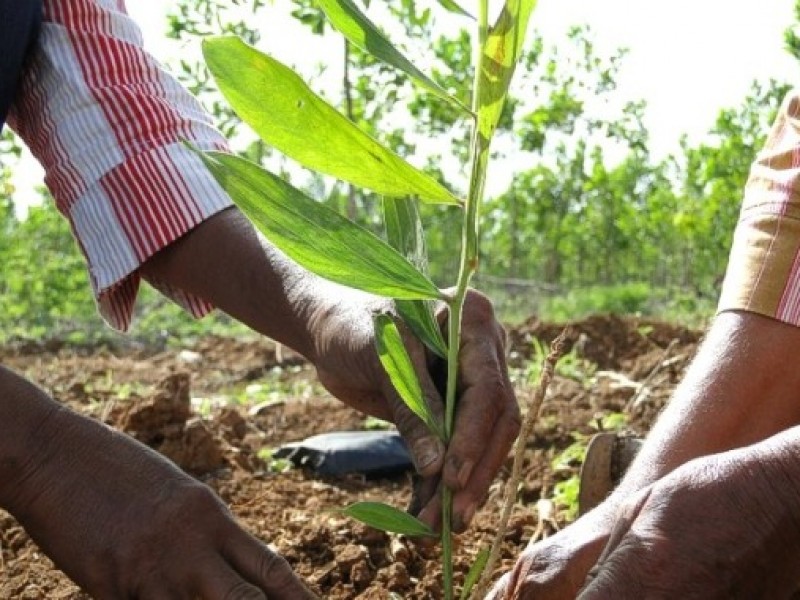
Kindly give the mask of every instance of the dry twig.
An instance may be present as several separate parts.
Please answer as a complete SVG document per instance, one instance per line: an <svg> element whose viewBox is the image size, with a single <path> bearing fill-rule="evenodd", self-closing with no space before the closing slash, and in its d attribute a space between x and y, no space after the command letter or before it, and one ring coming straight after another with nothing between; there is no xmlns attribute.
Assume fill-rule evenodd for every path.
<svg viewBox="0 0 800 600"><path fill-rule="evenodd" d="M524 454L527 441L532 432L546 394L555 372L556 364L563 354L563 345L568 333L568 329L564 329L551 345L549 353L544 361L537 386L528 404L528 408L515 447L515 452L511 475L506 483L504 494L504 502L496 534L492 543L489 556L479 581L470 596L470 600L479 600L485 597L495 565L499 558L501 547L517 494L517 488L521 479Z"/></svg>
<svg viewBox="0 0 800 600"><path fill-rule="evenodd" d="M638 388L633 396L628 402L625 408L626 413L630 411L635 408L646 399L650 392L650 384L663 367L667 366L668 358L678 343L678 339L672 339L664 351L660 359L651 371L639 385L638 383Z"/></svg>

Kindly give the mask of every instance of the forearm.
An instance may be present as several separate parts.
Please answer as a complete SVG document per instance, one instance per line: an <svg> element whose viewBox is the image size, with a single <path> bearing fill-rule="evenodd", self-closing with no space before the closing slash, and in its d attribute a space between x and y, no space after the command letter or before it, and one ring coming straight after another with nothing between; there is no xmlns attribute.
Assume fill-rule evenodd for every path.
<svg viewBox="0 0 800 600"><path fill-rule="evenodd" d="M659 479L679 466L694 458L752 444L800 423L800 372L794 360L800 351L800 329L756 314L726 312L717 318L693 363L671 401L648 436L639 455L613 497L621 499Z"/></svg>
<svg viewBox="0 0 800 600"><path fill-rule="evenodd" d="M330 286L302 269L273 248L257 235L250 223L235 207L221 212L199 226L187 235L158 253L143 266L142 273L146 279L159 281L206 299L225 312L259 332L292 348L312 360L316 352L313 330L314 320L320 313L320 304Z"/></svg>
<svg viewBox="0 0 800 600"><path fill-rule="evenodd" d="M36 455L41 446L38 442L48 425L60 410L60 406L32 383L15 374L4 367L0 367L0 507L11 509L21 483L38 459Z"/></svg>

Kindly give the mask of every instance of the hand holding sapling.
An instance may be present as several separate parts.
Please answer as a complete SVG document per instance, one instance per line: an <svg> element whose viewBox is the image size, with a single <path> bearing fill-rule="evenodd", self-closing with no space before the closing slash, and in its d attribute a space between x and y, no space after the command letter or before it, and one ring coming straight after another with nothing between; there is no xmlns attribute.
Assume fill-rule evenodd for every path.
<svg viewBox="0 0 800 600"><path fill-rule="evenodd" d="M459 411L453 440L447 450L433 432L411 411L392 386L375 351L373 312L387 307L384 300L363 295L339 294L338 301L318 308L311 319L316 332L313 356L309 357L316 367L321 383L333 394L356 409L394 423L407 441L420 474L425 478L417 504L422 520L438 530L440 522L440 503L435 493L441 478L454 490L454 517L459 531L467 525L508 453L519 427L519 413L505 365L505 333L495 317L490 302L478 292L472 291L467 296L464 313L464 336L460 354L462 367L459 384ZM406 347L414 365L424 395L440 423L444 410L440 385L444 370L444 360L427 348L405 328L401 326ZM446 309L442 307L438 316L442 326L446 325Z"/></svg>
<svg viewBox="0 0 800 600"><path fill-rule="evenodd" d="M502 347L477 337L471 343L479 352L464 369L459 362L470 340L464 336L469 282L478 265L479 209L483 194L491 142L523 44L527 25L536 0L507 0L494 25L489 25L488 0L478 2L475 72L472 109L467 109L415 68L361 12L351 0L317 0L331 21L349 40L406 73L420 85L454 103L473 119L468 197L463 202L437 182L370 138L313 92L288 67L232 38L205 42L205 57L219 86L238 114L266 141L305 166L384 194L388 244L309 198L279 178L249 162L209 151L202 158L219 182L268 239L306 269L332 281L395 300L398 313L421 340L447 360L443 418L432 380L417 381L423 357L414 349L411 357L392 319L376 317L374 335L386 376L379 388L355 385L356 391L373 404L376 390L390 398L389 409L399 406L398 395L411 411L390 414L409 435L420 470L443 471L440 502L444 598L454 597L451 527L462 528L470 520L509 448L502 442L485 449L474 443L497 426L503 435L516 436L520 420L506 376L491 377L497 369L504 369ZM451 294L438 289L427 277L419 216L414 207L416 200L463 207L459 273ZM438 334L431 310L431 300L446 301L448 311L446 343ZM502 399L500 416L477 397L484 391ZM255 90L273 91L268 109ZM388 520L400 519L395 508L385 507ZM456 402L459 391L464 392L456 421ZM315 131L315 140L306 139L309 128ZM354 333L364 335L365 329L359 326ZM447 1L449 11L459 6ZM418 427L424 421L427 433Z"/></svg>
<svg viewBox="0 0 800 600"><path fill-rule="evenodd" d="M466 295L462 317L462 334L459 355L458 396L455 426L448 447L442 473L443 483L453 491L453 527L458 533L466 528L493 480L506 458L520 428L520 413L508 375L505 357L505 333L495 317L491 304L486 297L471 289ZM438 531L441 524L440 496L436 496L434 500L420 515L423 521L432 523Z"/></svg>

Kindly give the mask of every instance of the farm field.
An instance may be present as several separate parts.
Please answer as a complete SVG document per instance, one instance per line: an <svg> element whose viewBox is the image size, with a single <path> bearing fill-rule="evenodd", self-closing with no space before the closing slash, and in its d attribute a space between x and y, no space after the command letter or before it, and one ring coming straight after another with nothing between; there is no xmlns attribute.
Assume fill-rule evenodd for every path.
<svg viewBox="0 0 800 600"><path fill-rule="evenodd" d="M402 508L409 500L409 475L371 481L355 474L339 478L323 477L269 458L269 449L322 432L365 429L376 424L332 398L315 381L313 370L292 352L277 352L271 342L204 337L191 347L157 351L21 344L0 348L1 362L39 382L60 401L128 433L160 451L215 489L249 530L282 553L321 597L336 600L354 598L395 598L424 599L440 597L437 550L367 528L329 511L359 500L381 500ZM603 428L643 434L667 399L695 351L701 333L675 325L634 318L595 316L571 324L567 356L560 364L533 439L528 440L525 476L504 548L503 569L533 536L547 536L569 520L581 447L589 435ZM12 517L0 511L0 597L26 600L88 598L45 558ZM511 365L521 403L529 394L528 373L536 355L534 339L547 343L564 327L532 319L509 330ZM498 482L467 533L457 537L455 556L456 581L460 584L478 549L492 538L502 491ZM553 511L537 514L538 500Z"/></svg>

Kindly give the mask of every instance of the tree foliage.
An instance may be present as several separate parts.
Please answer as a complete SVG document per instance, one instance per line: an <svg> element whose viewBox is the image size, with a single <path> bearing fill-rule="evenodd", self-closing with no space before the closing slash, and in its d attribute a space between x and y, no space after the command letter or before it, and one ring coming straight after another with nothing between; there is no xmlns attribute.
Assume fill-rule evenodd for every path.
<svg viewBox="0 0 800 600"><path fill-rule="evenodd" d="M602 53L594 46L591 28L575 26L562 40L537 38L526 48L511 95L499 120L495 157L501 167L490 172L491 196L485 205L479 286L486 287L497 303L514 298L521 317L538 309L550 297L567 311L589 309L651 310L671 301L692 309L701 300L712 306L718 290L750 165L788 86L776 81L755 81L745 99L731 98L699 144L684 137L678 150L666 158L651 156L645 119L646 105L638 98L622 98L615 85L626 52ZM0 144L0 257L5 267L0 286L0 335L53 335L101 323L93 314L83 265L69 231L48 200L22 220L14 210L15 191L8 178L20 146L6 132ZM459 195L466 187L465 178L446 180L442 172L457 173L468 157L467 129L463 110L411 83L408 76L382 64L357 47L337 39L332 52L318 59L342 73L338 87L314 90L339 104L349 119ZM331 33L314 0L292 0L288 3L236 0L177 0L165 26L166 35L186 43L209 34L232 33L257 46L269 47L259 34L259 22L280 7L312 35L325 37ZM425 69L439 87L469 106L471 42L466 32L445 35L430 2L403 0L369 6L379 27L387 10L402 26L386 33L404 50L416 44L432 48L435 61ZM237 116L225 106L200 61L189 54L169 67L201 99L238 153L281 172L290 169L280 154L248 135ZM288 174L310 197L334 207L381 235L379 197L295 168ZM451 280L456 266L458 227L449 208L423 205L434 282ZM785 31L787 51L800 60L800 0L796 0L796 22ZM146 310L148 328L170 329L176 310L157 323ZM587 301L567 302L584 290ZM165 303L148 294L146 300L160 307ZM188 320L176 325L186 331Z"/></svg>

